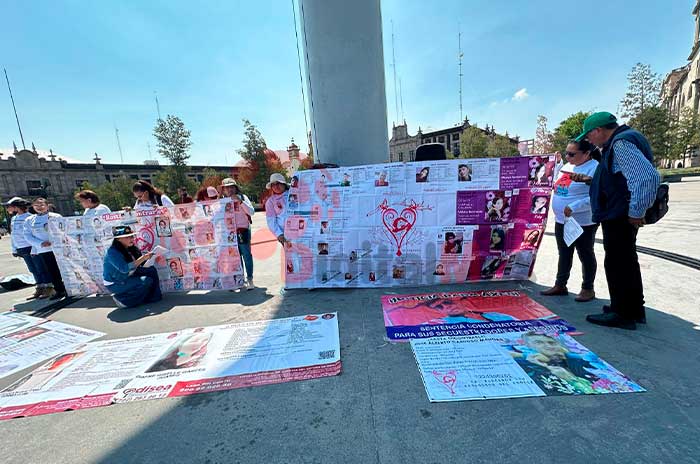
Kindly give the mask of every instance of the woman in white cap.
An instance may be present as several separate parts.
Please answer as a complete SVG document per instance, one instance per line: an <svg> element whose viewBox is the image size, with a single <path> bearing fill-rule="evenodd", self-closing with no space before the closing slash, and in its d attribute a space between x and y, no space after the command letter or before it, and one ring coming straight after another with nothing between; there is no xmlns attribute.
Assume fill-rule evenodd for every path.
<svg viewBox="0 0 700 464"><path fill-rule="evenodd" d="M153 267L142 267L144 263L153 256L152 252L141 254L140 250L134 245L134 231L128 226L118 226L113 228L114 241L107 251L103 266L103 276L104 284L111 293L116 304L121 308L128 308L161 300L162 298L157 270Z"/></svg>
<svg viewBox="0 0 700 464"><path fill-rule="evenodd" d="M236 230L238 247L245 270L247 279L244 285L249 291L255 288L253 281L253 259L251 249L251 232L252 216L254 213L254 206L248 197L241 192L239 186L233 178L224 178L220 187L221 187L223 197L232 199L234 222Z"/></svg>
<svg viewBox="0 0 700 464"><path fill-rule="evenodd" d="M271 190L272 194L267 200L265 204L265 209L268 228L273 232L277 239L281 244L285 243L284 229L287 211L288 194L289 186L284 176L279 173L274 173L270 176L270 180L265 187Z"/></svg>
<svg viewBox="0 0 700 464"><path fill-rule="evenodd" d="M218 190L212 186L202 187L196 192L195 199L198 202L212 201L217 200L221 197L220 196Z"/></svg>

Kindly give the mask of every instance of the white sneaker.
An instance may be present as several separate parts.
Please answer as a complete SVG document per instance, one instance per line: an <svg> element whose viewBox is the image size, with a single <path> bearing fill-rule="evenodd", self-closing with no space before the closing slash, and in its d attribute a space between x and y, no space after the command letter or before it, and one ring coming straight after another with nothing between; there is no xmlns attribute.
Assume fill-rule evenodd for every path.
<svg viewBox="0 0 700 464"><path fill-rule="evenodd" d="M248 291L252 290L256 288L254 284L252 277L250 280L249 278L245 284L244 284L246 287Z"/></svg>

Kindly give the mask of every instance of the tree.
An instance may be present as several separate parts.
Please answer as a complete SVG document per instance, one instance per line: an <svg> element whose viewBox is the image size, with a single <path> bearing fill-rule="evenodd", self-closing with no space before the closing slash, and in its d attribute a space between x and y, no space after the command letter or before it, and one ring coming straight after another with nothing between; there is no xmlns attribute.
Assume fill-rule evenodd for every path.
<svg viewBox="0 0 700 464"><path fill-rule="evenodd" d="M187 162L190 157L188 151L191 146L190 135L190 131L186 129L182 120L175 116L167 115L165 120L159 118L154 129L154 135L156 139L159 153L171 163L171 169L166 168L167 172L160 179L168 184L160 183L159 186L169 192L176 192L179 187L188 185L186 173L187 167Z"/></svg>
<svg viewBox="0 0 700 464"><path fill-rule="evenodd" d="M460 137L460 157L471 158L487 157L487 150L489 142L489 139L483 131L476 126L473 125L466 128L462 133Z"/></svg>
<svg viewBox="0 0 700 464"><path fill-rule="evenodd" d="M537 154L543 154L552 153L555 151L553 143L553 138L552 134L547 127L547 118L540 114L537 119L537 126L534 144L534 152Z"/></svg>
<svg viewBox="0 0 700 464"><path fill-rule="evenodd" d="M163 190L173 201L177 202L178 198L178 189L181 187L185 187L190 195L193 196L200 186L197 181L186 176L185 170L180 170L174 166L168 166L155 175L153 182L154 186Z"/></svg>
<svg viewBox="0 0 700 464"><path fill-rule="evenodd" d="M286 176L286 172L279 158L273 151L268 149L264 139L256 126L246 119L243 120L245 131L245 137L243 141L243 148L238 150L238 154L247 162L248 168L241 171L239 178L246 187L248 196L255 202L266 189L266 185L271 174L277 172Z"/></svg>
<svg viewBox="0 0 700 464"><path fill-rule="evenodd" d="M689 108L684 108L678 120L671 125L669 141L670 148L668 157L673 160L685 158L688 149L700 145L700 116Z"/></svg>
<svg viewBox="0 0 700 464"><path fill-rule="evenodd" d="M517 146L513 144L508 136L506 136L495 134L489 141L486 153L488 157L510 157L520 155Z"/></svg>
<svg viewBox="0 0 700 464"><path fill-rule="evenodd" d="M650 144L656 160L669 159L670 137L670 119L667 109L657 106L652 106L644 109L636 116L628 121L628 125L636 129L646 136Z"/></svg>
<svg viewBox="0 0 700 464"><path fill-rule="evenodd" d="M650 65L641 63L637 63L628 75L628 88L624 98L621 102L622 110L622 117L629 118L635 118L646 109L658 105L660 99L661 83L661 79L659 75L653 72Z"/></svg>
<svg viewBox="0 0 700 464"><path fill-rule="evenodd" d="M552 138L553 151L557 151L564 153L566 147L569 142L577 137L582 132L584 120L592 113L579 111L560 122L559 126L553 131Z"/></svg>

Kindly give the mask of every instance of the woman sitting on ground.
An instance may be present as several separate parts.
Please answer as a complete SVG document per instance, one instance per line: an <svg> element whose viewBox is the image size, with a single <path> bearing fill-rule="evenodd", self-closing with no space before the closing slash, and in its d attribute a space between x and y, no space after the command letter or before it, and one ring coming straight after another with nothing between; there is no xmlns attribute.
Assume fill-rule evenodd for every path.
<svg viewBox="0 0 700 464"><path fill-rule="evenodd" d="M113 228L114 241L106 254L103 269L103 277L105 286L113 294L113 298L119 308L128 308L161 300L162 298L157 271L154 267L142 267L144 263L153 256L152 252L142 254L134 244L134 233L129 226L118 226Z"/></svg>

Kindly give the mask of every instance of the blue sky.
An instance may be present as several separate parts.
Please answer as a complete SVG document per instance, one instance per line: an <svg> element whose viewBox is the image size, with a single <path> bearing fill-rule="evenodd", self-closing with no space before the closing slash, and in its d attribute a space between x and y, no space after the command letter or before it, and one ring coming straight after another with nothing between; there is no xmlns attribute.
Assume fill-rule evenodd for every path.
<svg viewBox="0 0 700 464"><path fill-rule="evenodd" d="M120 162L113 128L118 125L125 162L139 163L149 158L147 143L157 159L152 130L156 117L154 90L158 91L161 113L178 115L192 131L192 163L213 165L236 162L243 134L241 118L248 118L258 126L271 148L284 149L292 137L305 150L305 128L299 80L291 1L271 0L217 2L165 1L141 1L103 2L3 0L3 39L0 43L0 65L8 69L27 144L87 161L97 152L108 162ZM471 121L524 137L533 137L537 114L546 114L552 127L574 111L594 109L615 111L626 87L626 75L637 61L648 63L661 75L684 64L692 46L694 25L691 11L695 0L615 0L587 8L582 2L546 0L435 0L383 0L382 7L389 127L395 119L393 72L391 65L391 20L394 26L397 72L402 84L404 114L412 134L420 124L424 129L451 126L459 121L457 62L457 31L461 24L463 57L463 108ZM0 148L20 140L4 81L0 91Z"/></svg>

